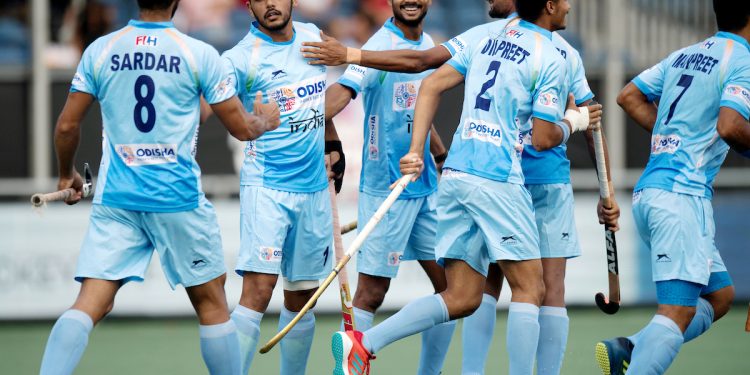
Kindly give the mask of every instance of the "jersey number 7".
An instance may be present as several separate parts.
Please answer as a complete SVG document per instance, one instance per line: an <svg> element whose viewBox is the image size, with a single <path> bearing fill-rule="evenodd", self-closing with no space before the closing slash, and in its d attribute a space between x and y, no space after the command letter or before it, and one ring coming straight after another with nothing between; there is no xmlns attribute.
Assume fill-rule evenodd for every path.
<svg viewBox="0 0 750 375"><path fill-rule="evenodd" d="M676 106L692 83L694 77L691 75L683 74L678 81L677 86L684 87L682 91L671 105L669 109L668 115L666 120L665 125L669 124L673 116L676 109Z"/></svg>

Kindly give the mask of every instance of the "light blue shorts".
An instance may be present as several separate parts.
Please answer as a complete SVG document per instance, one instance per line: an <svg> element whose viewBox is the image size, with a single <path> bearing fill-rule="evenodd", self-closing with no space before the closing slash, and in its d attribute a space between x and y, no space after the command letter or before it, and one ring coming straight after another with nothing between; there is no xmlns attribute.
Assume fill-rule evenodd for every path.
<svg viewBox="0 0 750 375"><path fill-rule="evenodd" d="M435 260L434 250L436 241L437 215L436 211L437 193L425 197L410 199L397 200L367 238L358 253L357 264L357 271L368 275L392 278L396 277L401 260ZM385 197L374 196L361 192L359 196L359 205L358 221L363 228L384 201Z"/></svg>
<svg viewBox="0 0 750 375"><path fill-rule="evenodd" d="M161 213L133 211L94 204L92 210L88 229L79 256L75 280L81 281L87 278L107 280L120 280L124 283L130 281L143 281L154 250L158 253L163 271L170 286L174 289L178 284L189 287L203 284L220 276L226 272L219 228L213 205L202 195L198 208L188 211L169 213Z"/></svg>
<svg viewBox="0 0 750 375"><path fill-rule="evenodd" d="M292 282L324 279L331 271L333 258L332 241L333 232L330 200L328 189L313 193L297 193L280 191L256 186L241 186L240 195L241 212L240 217L240 250L236 267L236 271L239 275L248 272L282 275Z"/></svg>
<svg viewBox="0 0 750 375"><path fill-rule="evenodd" d="M441 265L445 259L456 259L465 261L478 272L486 276L488 266L491 261L503 260L520 261L540 258L538 233L530 194L522 185L494 181L461 172L446 170L443 174L438 193L438 220L436 256Z"/></svg>
<svg viewBox="0 0 750 375"><path fill-rule="evenodd" d="M633 193L633 214L639 234L650 250L651 256L653 281L681 280L703 285L708 285L711 273L727 271L719 252L714 242L715 228L711 203L709 199L701 197L669 192L664 190L647 188Z"/></svg>
<svg viewBox="0 0 750 375"><path fill-rule="evenodd" d="M534 207L536 223L539 233L541 258L572 258L580 256L581 254L575 223L573 190L569 183L556 184L525 185L531 195Z"/></svg>

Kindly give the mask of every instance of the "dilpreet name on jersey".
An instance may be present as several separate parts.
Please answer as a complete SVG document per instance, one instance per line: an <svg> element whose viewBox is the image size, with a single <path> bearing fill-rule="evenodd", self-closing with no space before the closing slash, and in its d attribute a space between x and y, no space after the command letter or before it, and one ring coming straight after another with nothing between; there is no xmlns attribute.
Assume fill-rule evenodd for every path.
<svg viewBox="0 0 750 375"><path fill-rule="evenodd" d="M179 56L156 55L152 53L145 52L135 52L133 53L126 53L121 55L117 54L113 54L111 58L111 70L115 72L120 71L132 71L136 70L159 71L167 73L173 73L180 74L180 67L182 60Z"/></svg>
<svg viewBox="0 0 750 375"><path fill-rule="evenodd" d="M496 39L489 39L480 53L490 56L495 56L500 53L500 58L515 62L520 65L531 53L520 46L508 41Z"/></svg>

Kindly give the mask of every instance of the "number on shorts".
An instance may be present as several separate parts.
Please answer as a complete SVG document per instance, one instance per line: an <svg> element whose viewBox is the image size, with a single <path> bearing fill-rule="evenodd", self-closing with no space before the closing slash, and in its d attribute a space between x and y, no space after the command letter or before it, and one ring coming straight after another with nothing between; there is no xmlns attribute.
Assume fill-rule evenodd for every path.
<svg viewBox="0 0 750 375"><path fill-rule="evenodd" d="M134 92L136 100L136 104L134 110L134 122L138 130L144 133L150 132L154 127L156 119L156 110L153 104L153 100L155 95L155 87L153 79L146 75L141 75L136 80L134 88ZM143 109L146 108L146 117L144 121L143 117ZM145 97L143 94L143 88L145 86L146 90Z"/></svg>

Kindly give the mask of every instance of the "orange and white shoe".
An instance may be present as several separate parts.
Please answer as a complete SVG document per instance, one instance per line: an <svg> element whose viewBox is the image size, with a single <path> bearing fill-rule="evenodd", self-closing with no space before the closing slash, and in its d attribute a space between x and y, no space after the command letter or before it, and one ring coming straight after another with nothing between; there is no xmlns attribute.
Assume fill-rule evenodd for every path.
<svg viewBox="0 0 750 375"><path fill-rule="evenodd" d="M333 334L331 343L335 366L333 371L333 375L369 375L370 371L370 360L376 358L369 353L362 343L363 332L355 331L347 331L345 332L337 332Z"/></svg>

